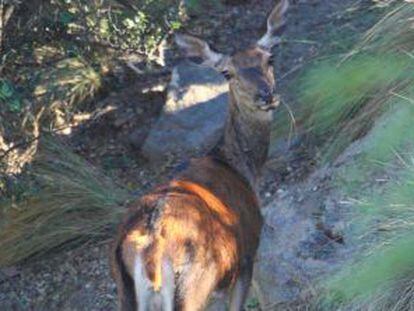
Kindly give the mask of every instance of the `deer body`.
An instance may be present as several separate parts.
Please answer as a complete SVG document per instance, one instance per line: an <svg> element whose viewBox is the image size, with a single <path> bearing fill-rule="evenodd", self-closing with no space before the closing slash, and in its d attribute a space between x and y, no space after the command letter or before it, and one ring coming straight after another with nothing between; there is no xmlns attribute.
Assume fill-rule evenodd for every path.
<svg viewBox="0 0 414 311"><path fill-rule="evenodd" d="M178 44L188 55L202 58L205 64L224 72L230 81L230 112L222 139L214 149L205 157L191 160L189 166L168 183L155 189L132 204L120 226L114 245L111 263L114 277L117 284L120 310L176 310L195 311L204 309L212 293L219 290L230 292L230 311L242 310L251 281L254 259L259 242L262 220L259 204L255 190L260 171L266 159L270 133L271 110L277 106L274 96L274 81L269 50L276 43L271 33L284 24L283 15L287 8L288 0L282 0L269 17L267 34L253 48L230 57L211 51L205 41L189 36L180 36L176 38Z"/></svg>

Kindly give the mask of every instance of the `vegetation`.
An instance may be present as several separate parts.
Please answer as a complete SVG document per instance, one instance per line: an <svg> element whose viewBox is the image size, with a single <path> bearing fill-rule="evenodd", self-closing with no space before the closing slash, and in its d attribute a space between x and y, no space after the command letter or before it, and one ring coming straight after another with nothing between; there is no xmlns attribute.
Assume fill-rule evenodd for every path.
<svg viewBox="0 0 414 311"><path fill-rule="evenodd" d="M335 309L356 310L411 310L414 297L413 277L414 255L412 248L414 240L414 196L412 191L414 184L414 126L412 121L414 116L414 31L412 25L414 5L409 3L395 3L383 19L365 34L361 42L348 54L314 63L301 78L300 89L300 101L304 103L303 109L297 113L302 121L304 131L314 143L319 144L324 164L333 164L338 155L364 135L364 140L356 142L359 153L334 175L335 186L354 201L348 220L352 225L352 233L347 238L348 243L352 243L359 252L341 266L337 274L320 284L324 289L317 308L329 310ZM385 184L372 188L380 177L387 179Z"/></svg>
<svg viewBox="0 0 414 311"><path fill-rule="evenodd" d="M300 88L300 101L304 103L304 109L300 112L304 125L304 131L309 133L314 137L325 142L322 152L325 156L325 160L331 160L341 152L352 142L366 133L372 126L374 121L383 113L392 106L396 100L403 99L410 100L410 95L414 88L413 64L410 43L414 42L414 34L411 27L411 18L414 13L414 8L410 3L398 6L389 13L365 35L361 42L349 54L324 61L317 62L301 77Z"/></svg>
<svg viewBox="0 0 414 311"><path fill-rule="evenodd" d="M26 1L0 0L0 216L0 246L9 251L0 254L0 266L15 264L33 256L43 255L54 249L78 245L105 238L117 222L122 211L119 207L130 197L125 189L110 180L73 152L70 147L63 144L54 136L71 133L70 129L80 125L77 116L92 115L100 111L97 102L110 91L116 90L130 60L142 63L150 70L157 66L160 45L173 31L179 29L186 18L187 10L196 10L201 8L199 1L164 0L160 1L148 0L133 1L125 0L70 0Z"/></svg>
<svg viewBox="0 0 414 311"><path fill-rule="evenodd" d="M399 95L406 96L414 80L412 73L414 68L412 60L405 55L384 54L374 54L368 55L360 54L341 64L325 62L310 70L304 78L305 81L312 81L312 85L303 85L303 101L310 104L305 109L306 120L304 124L305 129L318 139L326 141L323 152L326 160L331 160L341 152L352 142L367 132L372 126L374 121L394 103L392 98Z"/></svg>
<svg viewBox="0 0 414 311"><path fill-rule="evenodd" d="M411 310L406 306L412 305L413 296L412 285L414 257L412 250L414 239L413 231L414 227L414 215L412 207L414 200L412 189L414 181L412 155L410 161L402 163L397 177L390 180L385 187L367 195L362 195L353 207L354 209L352 220L354 229L353 233L354 237L349 239L361 252L343 266L337 274L325 283L327 294L324 301L339 307L338 305L357 310Z"/></svg>
<svg viewBox="0 0 414 311"><path fill-rule="evenodd" d="M104 239L109 236L120 219L123 211L120 207L128 200L129 196L126 190L95 169L87 162L75 154L66 146L49 137L41 140L40 149L34 162L31 172L36 182L36 191L30 196L17 202L13 200L4 201L1 206L1 211L4 216L0 225L0 247L8 251L0 253L0 266L12 265L34 256L46 255L50 250L58 248L67 248Z"/></svg>
<svg viewBox="0 0 414 311"><path fill-rule="evenodd" d="M36 140L44 133L54 133L69 127L76 113L91 110L92 106L88 104L106 92L108 84L112 89L117 87L118 81L115 72L125 70L125 62L131 57L147 64L151 64L155 58L161 42L174 30L179 28L185 17L185 11L178 0L111 1L60 0L40 1L9 1L1 0L0 5L0 105L0 155L3 159L0 169L5 174L18 174L27 162L31 161L36 151Z"/></svg>
<svg viewBox="0 0 414 311"><path fill-rule="evenodd" d="M105 239L110 236L123 211L122 207L131 197L127 190L88 163L54 136L71 127L77 114L95 111L97 99L119 86L116 72L124 70L130 56L149 67L156 65L161 42L173 31L181 27L187 15L200 9L201 1L155 0L132 1L124 0L70 0L28 1L0 0L0 248L8 251L0 253L0 267L12 265L47 254L52 250L69 248ZM414 310L414 254L412 247L414 240L414 80L414 3L390 0L376 2L387 7L387 14L349 51L317 59L306 68L294 83L299 104L293 112L286 110L296 120L299 133L312 147L316 146L320 166L336 166L341 155L350 153L353 157L347 164L337 166L331 185L352 202L346 221L352 225L345 242L353 246L352 258L343 261L335 273L319 283L321 290L315 300L316 310ZM275 130L288 138L293 129L289 127ZM257 307L257 301L252 301L252 308Z"/></svg>

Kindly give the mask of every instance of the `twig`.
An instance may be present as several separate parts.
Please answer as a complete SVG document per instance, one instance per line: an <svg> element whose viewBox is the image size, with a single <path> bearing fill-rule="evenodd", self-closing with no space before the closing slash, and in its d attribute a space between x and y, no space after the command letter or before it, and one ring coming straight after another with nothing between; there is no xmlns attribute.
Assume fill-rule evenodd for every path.
<svg viewBox="0 0 414 311"><path fill-rule="evenodd" d="M139 76L144 74L145 72L134 65L132 62L128 61L127 63L127 67L128 67L138 75L139 75Z"/></svg>
<svg viewBox="0 0 414 311"><path fill-rule="evenodd" d="M0 53L3 49L3 45L4 33L5 28L13 13L15 9L15 5L11 4L7 8L4 0L0 0Z"/></svg>

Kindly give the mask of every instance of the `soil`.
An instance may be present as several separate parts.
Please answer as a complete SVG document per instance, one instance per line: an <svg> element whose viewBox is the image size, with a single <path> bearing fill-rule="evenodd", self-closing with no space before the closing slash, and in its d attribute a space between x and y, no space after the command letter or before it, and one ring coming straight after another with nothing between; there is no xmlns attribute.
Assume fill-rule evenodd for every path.
<svg viewBox="0 0 414 311"><path fill-rule="evenodd" d="M155 74L150 74L129 80L121 91L111 94L96 106L103 111L110 106L116 108L91 122L79 126L70 137L69 142L75 150L109 175L119 179L130 189L138 195L168 176L175 162L168 162L162 167L152 168L145 159L140 156L139 149L151 126L157 118L165 99L165 87L168 82L169 76L168 71ZM56 254L42 260L0 270L0 310L116 310L116 287L109 275L108 260L108 243L102 243L67 252ZM304 65L317 57L346 51L357 35L368 29L374 21L364 14L371 2L367 0L296 0L292 6L285 35L285 42L274 51L276 56L276 76L283 100L290 105L296 105L292 86L297 74ZM236 5L217 7L205 12L199 12L190 22L189 32L206 39L219 51L230 53L254 43L250 38L259 38L265 27L265 18L275 2L271 0L241 1ZM264 204L271 202L286 185L299 182L312 168L311 157L291 156L288 163L281 164L270 158L261 184L260 193ZM177 62L177 58L173 56L167 69ZM257 308L253 302L252 309Z"/></svg>

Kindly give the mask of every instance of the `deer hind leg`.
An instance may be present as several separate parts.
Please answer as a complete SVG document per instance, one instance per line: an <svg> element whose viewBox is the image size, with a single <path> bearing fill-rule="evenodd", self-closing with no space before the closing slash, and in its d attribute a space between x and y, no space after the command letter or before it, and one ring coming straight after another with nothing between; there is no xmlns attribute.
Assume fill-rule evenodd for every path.
<svg viewBox="0 0 414 311"><path fill-rule="evenodd" d="M241 268L239 275L231 291L230 296L230 306L229 311L242 311L247 297L251 282L253 269L253 260L247 260Z"/></svg>
<svg viewBox="0 0 414 311"><path fill-rule="evenodd" d="M175 281L175 275L174 271L173 266L170 260L163 260L162 265L162 276L163 284L161 288L162 306L164 311L174 311Z"/></svg>
<svg viewBox="0 0 414 311"><path fill-rule="evenodd" d="M217 284L217 276L216 278L217 271L216 267L213 265L206 266L201 264L195 263L186 271L180 290L179 288L180 311L197 311L202 310L207 305L210 295L214 290Z"/></svg>
<svg viewBox="0 0 414 311"><path fill-rule="evenodd" d="M143 262L140 256L135 259L134 276L134 284L138 305L138 311L174 311L174 294L175 290L174 283L174 271L171 262L168 260L163 260L161 269L162 277L162 285L159 292L154 291L151 282L147 276L145 266L143 266Z"/></svg>
<svg viewBox="0 0 414 311"><path fill-rule="evenodd" d="M151 284L146 274L145 267L143 264L143 259L139 256L135 257L134 270L134 276L133 274L135 293L136 297L138 306L138 311L147 311L150 303L150 299L152 295Z"/></svg>

